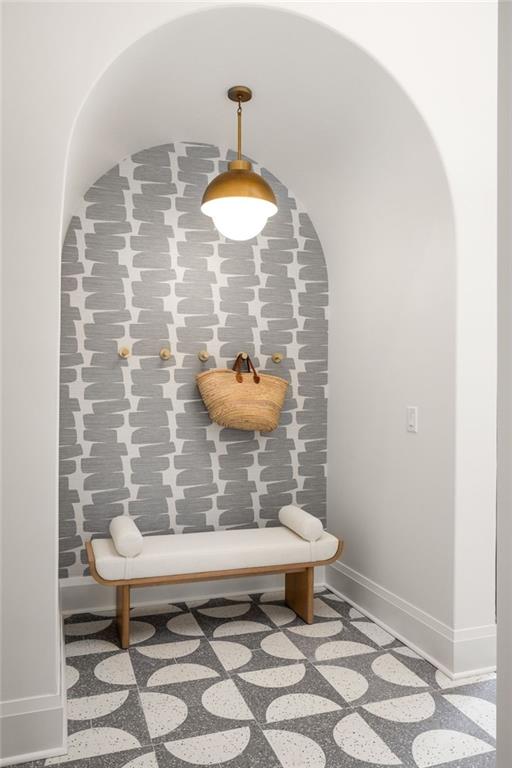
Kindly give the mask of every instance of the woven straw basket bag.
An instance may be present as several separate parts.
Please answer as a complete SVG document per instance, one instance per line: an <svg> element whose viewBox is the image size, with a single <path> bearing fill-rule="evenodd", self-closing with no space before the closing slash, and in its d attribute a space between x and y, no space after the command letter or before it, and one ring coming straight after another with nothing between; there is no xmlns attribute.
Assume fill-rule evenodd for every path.
<svg viewBox="0 0 512 768"><path fill-rule="evenodd" d="M270 432L277 428L288 384L281 378L266 374L258 374L249 356L245 359L239 354L232 369L214 369L198 374L196 378L200 393L212 421L224 427L250 431ZM241 372L244 361L247 365L247 372Z"/></svg>

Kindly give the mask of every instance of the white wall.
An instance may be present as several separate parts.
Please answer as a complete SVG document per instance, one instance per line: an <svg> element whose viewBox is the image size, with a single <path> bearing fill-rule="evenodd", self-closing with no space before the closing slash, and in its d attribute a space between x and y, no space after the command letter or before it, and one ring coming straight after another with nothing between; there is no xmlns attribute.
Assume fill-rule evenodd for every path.
<svg viewBox="0 0 512 768"><path fill-rule="evenodd" d="M512 703L512 571L510 553L510 543L512 539L512 474L510 470L512 461L512 225L512 110L512 4L504 2L500 4L499 65L499 199L498 258L499 264L498 321L499 325L498 410L498 587L497 603L498 623L498 723L497 762L498 768L509 768L512 751L512 731L510 727L510 714Z"/></svg>
<svg viewBox="0 0 512 768"><path fill-rule="evenodd" d="M333 586L417 645L451 671L450 644L439 648L437 634L426 637L423 628L400 623L383 600L383 593L406 612L419 611L447 627L454 627L455 469L455 306L456 282L455 241L451 202L434 145L402 104L387 100L394 107L376 122L378 127L369 145L351 144L351 162L344 167L346 195L339 214L339 258L328 260L334 317L331 321L330 354L328 517L334 532L347 538L346 554L332 574ZM419 408L419 432L411 435L406 429L406 407L410 404ZM395 143L388 134L399 134Z"/></svg>
<svg viewBox="0 0 512 768"><path fill-rule="evenodd" d="M492 654L493 588L495 297L495 167L496 9L494 3L412 4L286 3L286 9L323 22L344 36L337 38L322 26L304 30L290 18L275 50L268 39L281 20L261 21L241 43L245 56L237 55L237 38L230 35L230 46L219 46L229 21L207 21L221 55L210 68L199 60L201 24L186 20L199 36L182 74L208 84L203 99L188 97L170 69L159 73L146 109L128 125L125 94L137 95L137 72L148 64L146 47L127 56L124 75L113 66L97 90L107 101L91 99L83 112L70 155L66 214L97 174L131 150L177 137L224 143L232 128L232 113L221 96L233 79L250 81L257 95L247 119L247 149L295 189L313 216L329 262L331 285L331 435L330 439L331 527L349 538L345 563L351 569L332 575L367 601L367 606L390 616L389 595L400 598L396 624L404 620L404 605L436 627L445 665L455 671L487 663ZM93 85L122 51L152 29L200 6L191 3L13 4L4 5L4 138L9 148L4 161L4 254L4 326L5 465L4 602L6 672L2 697L12 714L55 705L59 692L56 580L56 460L59 261L67 151L76 118ZM409 437L403 430L406 404L420 405L421 433ZM465 658L453 650L459 638L470 638L471 654ZM29 749L57 748L62 733L51 731L52 744L34 741ZM448 187L452 196L456 235L454 254ZM32 654L34 612L37 620L38 656ZM321 89L322 62L329 65L326 90ZM28 747L22 738L10 747L12 755ZM176 95L180 109L160 111ZM267 72L261 58L262 40L271 65ZM313 164L303 161L313 145L317 148ZM106 83L123 85L123 92L105 90ZM475 627L481 628L482 647L475 646ZM352 578L356 573L366 578L364 589ZM19 353L33 341L31 356ZM382 592L376 603L372 584ZM357 483L349 480L348 460Z"/></svg>

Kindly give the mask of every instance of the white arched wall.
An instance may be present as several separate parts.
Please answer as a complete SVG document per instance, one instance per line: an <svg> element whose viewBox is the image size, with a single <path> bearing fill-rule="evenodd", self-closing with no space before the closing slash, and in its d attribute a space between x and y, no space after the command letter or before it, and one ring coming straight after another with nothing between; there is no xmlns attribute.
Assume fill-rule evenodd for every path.
<svg viewBox="0 0 512 768"><path fill-rule="evenodd" d="M17 81L7 79L6 102L17 109L6 131L10 147L39 147L37 172L15 151L6 160L9 223L21 225L29 176L32 228L7 229L6 242L13 254L39 254L28 286L22 258L7 263L5 309L22 317L4 344L5 390L11 404L24 395L27 409L7 411L4 438L26 448L7 456L5 502L32 523L34 546L27 544L17 518L7 515L4 565L10 576L3 617L24 627L28 599L37 607L41 654L33 670L26 641L7 637L4 699L12 735L7 754L56 749L60 695L56 590L56 453L47 447L56 444L58 324L57 281L61 234L74 203L99 173L129 151L175 138L223 143L233 129L233 114L222 94L233 79L250 82L257 96L247 110L246 150L297 190L312 215L328 260L331 290L329 484L329 526L347 539L346 558L328 580L431 654L451 672L492 664L494 444L493 259L480 253L493 254L493 168L487 164L493 150L493 66L492 49L495 19L491 6L466 8L462 32L459 11L406 6L296 4L303 17L243 4L165 24L184 13L184 4L55 7L46 4L9 7L5 54ZM16 353L37 322L41 345L29 362ZM420 433L414 437L405 433L405 405L420 406ZM43 413L32 400L33 366L38 366L39 401L47 403ZM413 95L431 129L404 92L386 69ZM472 29L483 40L479 57L473 56ZM68 159L67 191L62 219L62 184ZM33 487L38 487L38 513L33 516ZM458 62L451 57L453 38L458 42ZM26 745L27 722L31 724L33 744ZM460 101L458 117L452 103L454 91ZM453 201L453 211L443 165L447 170ZM28 466L32 483L21 484ZM27 558L15 557L24 545ZM68 158L66 152L78 114ZM444 28L449 45L437 33ZM206 9L189 3L186 10Z"/></svg>
<svg viewBox="0 0 512 768"><path fill-rule="evenodd" d="M456 261L453 211L446 174L433 137L408 95L373 58L345 38L302 17L263 8L218 9L184 17L145 36L113 62L92 91L77 120L69 154L65 219L88 184L117 158L147 146L182 137L218 143L233 134L233 111L224 93L233 76L252 85L256 98L246 109L245 150L299 191L318 229L325 250L330 281L329 526L348 543L343 561L330 576L332 583L413 642L448 670L460 671L475 663L456 659L452 633L456 626L458 578L454 565L456 554L456 306ZM475 592L485 582L480 601L462 621L461 628L493 631L493 517L487 514L482 532L487 550L480 568L470 568ZM421 425L417 436L405 432L405 408L411 404L419 406ZM229 46L218 45L223 36L231 41ZM238 34L244 28L252 30L250 35ZM314 51L314 63L304 50Z"/></svg>

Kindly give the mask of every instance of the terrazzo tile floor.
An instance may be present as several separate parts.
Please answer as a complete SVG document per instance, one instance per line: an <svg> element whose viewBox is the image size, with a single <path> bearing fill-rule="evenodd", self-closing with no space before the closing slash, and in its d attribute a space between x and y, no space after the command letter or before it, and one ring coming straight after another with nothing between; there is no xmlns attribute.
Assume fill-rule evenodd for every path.
<svg viewBox="0 0 512 768"><path fill-rule="evenodd" d="M133 610L132 645L128 652L119 649L113 615L81 614L65 619L69 732L68 755L26 765L37 767L65 764L75 768L189 768L193 766L222 766L226 768L350 768L376 766L487 768L495 765L495 681L493 675L455 683L334 594L324 590L316 592L314 625L305 625L284 603L281 592Z"/></svg>

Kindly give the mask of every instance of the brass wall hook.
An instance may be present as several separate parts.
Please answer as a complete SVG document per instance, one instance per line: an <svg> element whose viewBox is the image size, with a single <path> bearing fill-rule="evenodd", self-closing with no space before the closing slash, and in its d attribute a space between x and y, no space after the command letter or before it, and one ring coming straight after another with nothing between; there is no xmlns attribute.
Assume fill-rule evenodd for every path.
<svg viewBox="0 0 512 768"><path fill-rule="evenodd" d="M203 350L198 353L198 359L202 362L207 362L210 356L207 350Z"/></svg>
<svg viewBox="0 0 512 768"><path fill-rule="evenodd" d="M162 360L165 361L169 360L171 358L172 354L170 347L164 347L160 349L159 355Z"/></svg>
<svg viewBox="0 0 512 768"><path fill-rule="evenodd" d="M281 353L277 352L272 354L272 358L271 358L274 363L277 364L281 363L284 358L284 355Z"/></svg>
<svg viewBox="0 0 512 768"><path fill-rule="evenodd" d="M119 357L123 359L127 359L130 355L130 349L127 347L123 347L119 348L118 353Z"/></svg>

